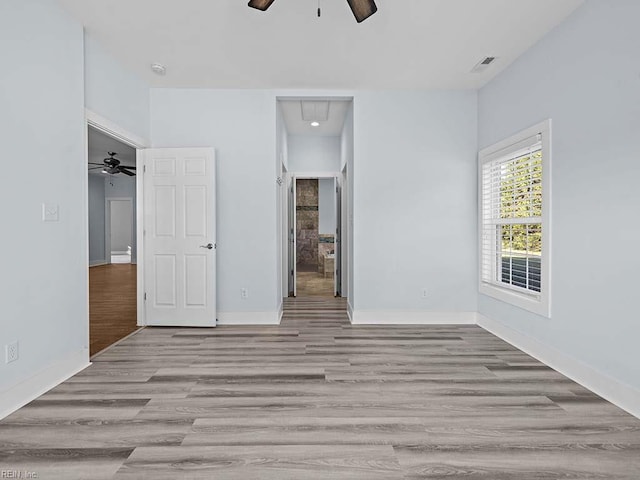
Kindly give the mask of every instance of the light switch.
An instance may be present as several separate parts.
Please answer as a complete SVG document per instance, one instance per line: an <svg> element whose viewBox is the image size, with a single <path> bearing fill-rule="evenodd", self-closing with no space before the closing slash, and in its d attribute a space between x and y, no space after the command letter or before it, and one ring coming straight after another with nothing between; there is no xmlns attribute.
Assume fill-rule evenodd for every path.
<svg viewBox="0 0 640 480"><path fill-rule="evenodd" d="M57 204L43 203L42 206L42 218L44 222L59 222L59 207Z"/></svg>

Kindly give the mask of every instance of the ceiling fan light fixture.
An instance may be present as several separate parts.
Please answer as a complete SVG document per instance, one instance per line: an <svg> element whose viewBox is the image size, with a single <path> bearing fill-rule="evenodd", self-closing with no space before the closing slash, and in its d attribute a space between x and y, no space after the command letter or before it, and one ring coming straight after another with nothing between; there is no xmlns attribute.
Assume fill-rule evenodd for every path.
<svg viewBox="0 0 640 480"><path fill-rule="evenodd" d="M372 15L377 12L377 7L374 0L347 0L348 3L358 23L361 23Z"/></svg>
<svg viewBox="0 0 640 480"><path fill-rule="evenodd" d="M250 0L248 4L249 7L257 9L262 11L266 11L273 3L276 0Z"/></svg>

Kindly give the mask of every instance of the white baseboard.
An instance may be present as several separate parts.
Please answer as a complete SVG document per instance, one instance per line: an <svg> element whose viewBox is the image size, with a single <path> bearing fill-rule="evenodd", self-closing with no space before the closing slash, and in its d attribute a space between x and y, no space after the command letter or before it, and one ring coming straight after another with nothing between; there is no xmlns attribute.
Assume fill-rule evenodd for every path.
<svg viewBox="0 0 640 480"><path fill-rule="evenodd" d="M476 324L476 312L443 312L421 311L404 311L400 310L396 311L369 311L357 310L350 312L351 323L357 325L373 324L402 325L445 325Z"/></svg>
<svg viewBox="0 0 640 480"><path fill-rule="evenodd" d="M281 312L277 311L273 311L269 312L217 312L217 325L280 325Z"/></svg>
<svg viewBox="0 0 640 480"><path fill-rule="evenodd" d="M484 329L526 353L612 403L640 419L640 390L619 381L550 346L544 344L533 338L528 336L483 315L477 313L477 324Z"/></svg>
<svg viewBox="0 0 640 480"><path fill-rule="evenodd" d="M49 366L35 375L0 393L0 419L4 418L28 403L40 396L90 365L88 353L88 349L83 349Z"/></svg>
<svg viewBox="0 0 640 480"><path fill-rule="evenodd" d="M95 260L89 262L89 267L92 267L106 265L109 263L104 260Z"/></svg>
<svg viewBox="0 0 640 480"><path fill-rule="evenodd" d="M351 301L347 301L347 312L349 320L353 325L353 308L350 302Z"/></svg>

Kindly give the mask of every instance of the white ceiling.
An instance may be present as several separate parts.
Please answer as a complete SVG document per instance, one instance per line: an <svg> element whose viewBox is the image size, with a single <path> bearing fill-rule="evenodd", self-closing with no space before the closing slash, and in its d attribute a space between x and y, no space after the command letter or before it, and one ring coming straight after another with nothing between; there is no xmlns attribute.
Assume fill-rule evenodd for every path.
<svg viewBox="0 0 640 480"><path fill-rule="evenodd" d="M136 149L120 142L89 126L88 131L88 162L93 163L102 163L104 159L108 157L108 152L117 152L116 158L120 160L122 165L127 166L136 166ZM100 168L93 170L89 170L89 174L103 175ZM88 165L92 167L95 165Z"/></svg>
<svg viewBox="0 0 640 480"><path fill-rule="evenodd" d="M373 89L378 88L477 88L483 85L570 14L584 0L377 0L378 12L361 24L357 24L345 0L321 0L323 14L321 19L316 17L317 0L276 0L267 13L250 8L245 0L57 0L73 14L100 43L120 61L156 87ZM468 73L485 56L499 57L492 66L482 73ZM148 66L154 62L165 64L168 73L163 77L153 74Z"/></svg>
<svg viewBox="0 0 640 480"><path fill-rule="evenodd" d="M284 119L288 134L293 135L334 136L340 136L343 128L345 119L351 100L328 100L308 98L302 99L279 99ZM319 121L320 125L316 127L311 126L310 122L302 119L301 101L316 101L327 102L329 106L327 120L323 121Z"/></svg>

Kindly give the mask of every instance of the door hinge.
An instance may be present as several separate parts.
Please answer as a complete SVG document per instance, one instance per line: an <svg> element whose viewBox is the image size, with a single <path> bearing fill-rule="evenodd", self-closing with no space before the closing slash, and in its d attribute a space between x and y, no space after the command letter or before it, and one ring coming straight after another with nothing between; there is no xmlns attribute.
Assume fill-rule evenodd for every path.
<svg viewBox="0 0 640 480"><path fill-rule="evenodd" d="M147 294L145 291L144 295L144 299L146 302L147 298Z"/></svg>
<svg viewBox="0 0 640 480"><path fill-rule="evenodd" d="M146 173L146 165L143 165L143 173Z"/></svg>

